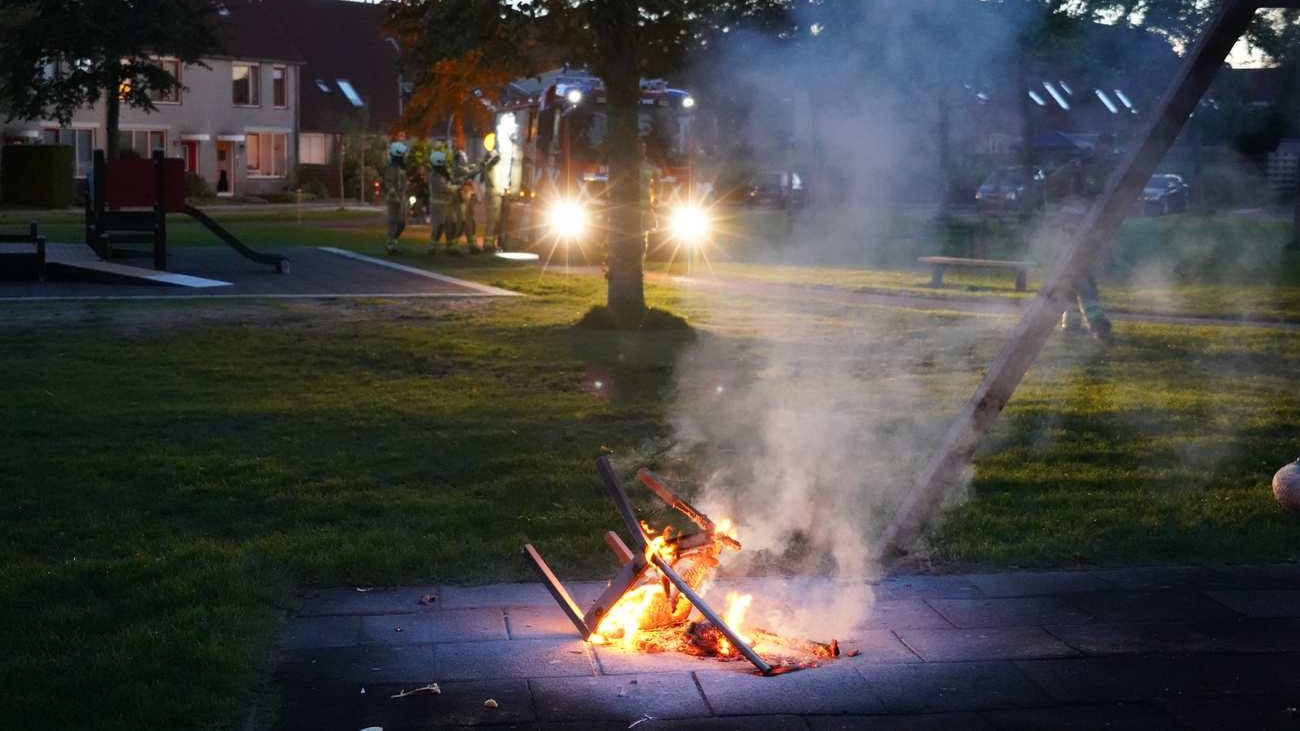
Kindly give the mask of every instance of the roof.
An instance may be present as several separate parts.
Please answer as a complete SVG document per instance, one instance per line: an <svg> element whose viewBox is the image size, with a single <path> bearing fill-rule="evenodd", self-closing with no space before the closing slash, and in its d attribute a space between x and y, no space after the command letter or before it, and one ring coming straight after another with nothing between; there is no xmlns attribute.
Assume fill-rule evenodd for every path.
<svg viewBox="0 0 1300 731"><path fill-rule="evenodd" d="M291 63L301 63L303 59L292 42L285 35L285 26L276 18L268 17L263 3L252 0L227 0L219 5L219 22L217 34L223 51L213 55L220 57L249 60L281 61Z"/></svg>
<svg viewBox="0 0 1300 731"><path fill-rule="evenodd" d="M397 50L383 27L387 11L383 5L337 0L226 0L230 20L243 19L237 26L242 37L234 45L252 52L271 42L279 45L281 55L290 54L302 65L300 75L301 130L336 132L362 119L370 131L387 131L398 118L398 90Z"/></svg>

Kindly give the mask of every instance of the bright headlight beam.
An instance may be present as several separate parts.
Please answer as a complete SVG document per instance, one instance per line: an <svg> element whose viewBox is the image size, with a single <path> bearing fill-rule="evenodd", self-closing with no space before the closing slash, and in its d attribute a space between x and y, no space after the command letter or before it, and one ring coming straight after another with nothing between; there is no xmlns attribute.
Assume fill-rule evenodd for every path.
<svg viewBox="0 0 1300 731"><path fill-rule="evenodd" d="M581 237L586 231L588 224L588 214L584 206L576 201L567 200L557 202L551 206L547 213L547 223L552 234L561 239L570 240Z"/></svg>
<svg viewBox="0 0 1300 731"><path fill-rule="evenodd" d="M708 215L699 206L689 205L684 205L675 209L672 213L669 221L670 233L674 239L688 245L698 245L704 242L708 236L710 229L710 223Z"/></svg>
<svg viewBox="0 0 1300 731"><path fill-rule="evenodd" d="M574 88L568 91L566 95L567 100L572 104L576 105L576 104L580 103L583 97L583 93L580 89Z"/></svg>
<svg viewBox="0 0 1300 731"><path fill-rule="evenodd" d="M686 96L683 100L682 98L681 106L685 109L690 109L694 107L696 103L694 98L690 96Z"/></svg>

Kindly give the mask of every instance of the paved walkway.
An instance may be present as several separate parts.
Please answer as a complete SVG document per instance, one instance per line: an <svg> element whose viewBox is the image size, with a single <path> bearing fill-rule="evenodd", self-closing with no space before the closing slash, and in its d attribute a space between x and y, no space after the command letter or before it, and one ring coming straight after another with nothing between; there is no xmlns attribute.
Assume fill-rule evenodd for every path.
<svg viewBox="0 0 1300 731"><path fill-rule="evenodd" d="M278 274L272 266L252 262L226 246L176 246L169 250L168 272L213 280L201 287L167 286L143 280L106 282L84 281L0 281L0 302L67 300L139 300L263 298L359 298L384 297L451 298L512 296L516 293L401 264L390 259L371 257L332 247L286 247L274 253L284 253L290 260L290 273ZM84 245L52 244L67 256L80 256L99 261ZM153 275L148 260L125 260L141 272Z"/></svg>
<svg viewBox="0 0 1300 731"><path fill-rule="evenodd" d="M840 645L863 654L779 677L757 677L749 665L671 654L633 654L581 642L540 584L322 591L310 593L285 625L277 675L283 694L282 729L429 729L461 726L560 729L964 729L1074 728L1189 729L1300 729L1300 565L1207 568L1139 568L1101 571L892 577L876 584L871 615ZM581 605L592 600L602 586L589 582L570 587ZM392 697L436 681L442 692ZM791 590L789 582L768 580L773 591Z"/></svg>

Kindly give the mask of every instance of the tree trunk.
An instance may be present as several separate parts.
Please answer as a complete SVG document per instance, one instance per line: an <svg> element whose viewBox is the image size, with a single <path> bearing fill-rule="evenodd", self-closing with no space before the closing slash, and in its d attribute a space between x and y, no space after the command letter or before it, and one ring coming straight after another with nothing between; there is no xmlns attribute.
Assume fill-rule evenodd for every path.
<svg viewBox="0 0 1300 731"><path fill-rule="evenodd" d="M642 190L640 168L642 156L638 142L638 118L640 96L639 45L637 26L637 5L620 0L598 0L595 8L600 26L599 36L604 66L602 74L606 91L609 150L608 241L609 256L607 306L612 317L622 327L632 327L640 322L645 312L643 281L644 248L642 210L646 196Z"/></svg>
<svg viewBox="0 0 1300 731"><path fill-rule="evenodd" d="M106 98L105 139L106 160L113 160L118 159L120 152L119 148L120 144L120 109L121 105L120 90L121 80L115 76L110 75L106 83Z"/></svg>

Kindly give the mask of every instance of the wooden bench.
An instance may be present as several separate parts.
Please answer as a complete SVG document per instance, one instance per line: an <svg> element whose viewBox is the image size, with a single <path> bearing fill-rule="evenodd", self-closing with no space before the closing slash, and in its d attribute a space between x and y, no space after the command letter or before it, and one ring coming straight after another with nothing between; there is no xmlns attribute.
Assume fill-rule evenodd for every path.
<svg viewBox="0 0 1300 731"><path fill-rule="evenodd" d="M45 277L46 255L46 241L44 236L39 235L37 222L32 222L27 234L0 234L0 278L33 278L43 281Z"/></svg>
<svg viewBox="0 0 1300 731"><path fill-rule="evenodd" d="M1010 270L1015 272L1015 287L1017 291L1025 291L1027 287L1027 271L1029 266L1028 262L962 258L956 257L934 256L928 256L917 259L920 263L930 265L932 269L931 286L937 288L942 286L944 271L950 267L960 267Z"/></svg>

